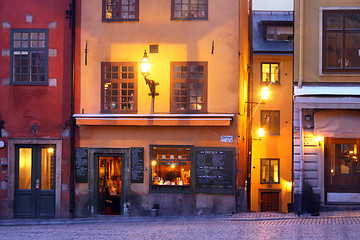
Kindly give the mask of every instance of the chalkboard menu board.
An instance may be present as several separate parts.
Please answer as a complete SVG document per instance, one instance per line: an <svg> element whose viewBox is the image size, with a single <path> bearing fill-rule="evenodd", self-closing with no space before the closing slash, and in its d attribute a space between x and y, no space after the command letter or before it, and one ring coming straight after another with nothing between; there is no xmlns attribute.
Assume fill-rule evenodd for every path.
<svg viewBox="0 0 360 240"><path fill-rule="evenodd" d="M235 149L229 148L197 148L195 151L195 182L196 188L223 189L234 189L235 169Z"/></svg>
<svg viewBox="0 0 360 240"><path fill-rule="evenodd" d="M131 182L134 183L143 183L144 181L144 148L131 148Z"/></svg>
<svg viewBox="0 0 360 240"><path fill-rule="evenodd" d="M88 181L88 153L87 148L75 148L75 157L76 155L75 162L75 181L78 183L87 183Z"/></svg>

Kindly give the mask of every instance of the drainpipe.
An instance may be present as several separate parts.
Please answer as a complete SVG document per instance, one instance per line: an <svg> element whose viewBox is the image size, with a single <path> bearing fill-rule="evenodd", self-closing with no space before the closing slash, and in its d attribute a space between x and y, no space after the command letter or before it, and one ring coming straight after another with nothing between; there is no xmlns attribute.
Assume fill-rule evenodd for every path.
<svg viewBox="0 0 360 240"><path fill-rule="evenodd" d="M299 20L300 24L299 29L299 74L298 87L301 88L303 83L303 42L304 20L304 8L305 0L299 0ZM303 123L302 108L299 109L300 131L300 173L299 184L298 205L298 214L300 215L302 212L302 205L303 185L303 175L304 171L303 167L304 157L303 137L304 133L303 127Z"/></svg>
<svg viewBox="0 0 360 240"><path fill-rule="evenodd" d="M73 116L74 114L74 106L75 98L74 100L75 88L75 3L76 0L72 0L71 7L71 104L70 127L70 207L69 212L74 219L75 213L75 188L74 184L75 164L75 143L74 145L75 139L74 133L75 127L75 120Z"/></svg>
<svg viewBox="0 0 360 240"><path fill-rule="evenodd" d="M299 74L298 87L301 88L303 83L303 40L304 22L304 0L300 0L299 17L300 26L299 27Z"/></svg>
<svg viewBox="0 0 360 240"><path fill-rule="evenodd" d="M300 129L300 164L299 189L298 210L298 214L299 216L302 212L302 203L303 187L304 161L304 151L303 140L304 136L303 119L302 108L300 108L299 111Z"/></svg>
<svg viewBox="0 0 360 240"><path fill-rule="evenodd" d="M247 210L250 211L251 209L251 177L252 155L252 131L251 133L252 127L252 111L251 107L247 106L247 110L246 114L249 122L247 131L248 133L248 144L247 148L248 152L247 157L247 187L246 185L247 193ZM252 92L252 85L253 77L252 73L253 65L253 31L252 0L249 0L249 4L248 27L249 54L248 80L248 87L247 92L248 96L247 100L248 102L250 98L251 100Z"/></svg>

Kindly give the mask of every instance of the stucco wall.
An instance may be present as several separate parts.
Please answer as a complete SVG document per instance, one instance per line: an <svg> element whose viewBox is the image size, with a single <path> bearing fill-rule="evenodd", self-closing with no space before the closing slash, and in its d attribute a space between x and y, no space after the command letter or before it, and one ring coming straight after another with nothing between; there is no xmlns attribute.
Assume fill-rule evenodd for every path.
<svg viewBox="0 0 360 240"><path fill-rule="evenodd" d="M350 9L354 8L359 10L360 8L359 2L355 0L345 0L341 1L335 0L318 0L314 1L302 0L295 0L294 26L295 26L294 37L294 67L295 65L294 74L294 81L298 83L299 79L300 51L300 42L302 37L303 41L303 82L360 82L359 74L343 73L344 74L322 73L321 66L322 57L321 54L321 47L320 41L322 41L321 36L322 26L320 20L321 16L320 11L321 8L325 10L328 9ZM304 2L303 18L304 24L303 36L300 36L300 22L301 2Z"/></svg>
<svg viewBox="0 0 360 240"><path fill-rule="evenodd" d="M155 99L155 112L168 113L170 109L170 61L208 61L208 112L215 113L224 113L237 112L238 92L238 62L239 0L209 1L209 9L208 20L188 21L171 20L171 1L155 0L140 1L139 21L127 22L101 22L101 1L93 0L82 1L81 44L81 49L85 49L86 42L88 42L88 66L84 65L85 58L84 51L81 51L81 108L86 113L99 113L101 106L101 62L140 62L145 49L149 50L149 44L159 44L159 54L149 54L152 65L150 78L160 83L156 90L161 94ZM151 99L148 95L149 90L141 74L138 74L138 113L149 113ZM212 44L214 40L214 52L212 55Z"/></svg>
<svg viewBox="0 0 360 240"><path fill-rule="evenodd" d="M255 55L253 63L253 102L260 102L260 96L261 88L267 84L261 84L261 63L280 63L279 71L280 69L279 85L273 84L269 85L270 92L269 99L263 104L251 104L253 112L252 135L257 140L258 136L257 132L260 127L260 110L275 110L280 111L280 135L269 135L265 134L261 141L255 140L252 143L251 185L251 210L256 211L261 211L259 190L281 190L280 199L282 206L281 211L287 212L287 203L291 203L291 185L289 188L288 184L292 179L292 80L293 62L292 56L262 55ZM261 169L260 158L276 158L280 159L279 164L279 169L280 177L279 184L260 184L260 175Z"/></svg>

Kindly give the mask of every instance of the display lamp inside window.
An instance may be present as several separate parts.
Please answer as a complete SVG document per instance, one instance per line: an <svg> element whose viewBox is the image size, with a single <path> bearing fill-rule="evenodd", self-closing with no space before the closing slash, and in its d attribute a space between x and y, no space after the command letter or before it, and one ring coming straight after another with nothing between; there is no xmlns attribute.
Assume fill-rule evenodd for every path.
<svg viewBox="0 0 360 240"><path fill-rule="evenodd" d="M152 185L157 185L178 186L183 187L190 186L190 148L169 148L153 147L152 173Z"/></svg>

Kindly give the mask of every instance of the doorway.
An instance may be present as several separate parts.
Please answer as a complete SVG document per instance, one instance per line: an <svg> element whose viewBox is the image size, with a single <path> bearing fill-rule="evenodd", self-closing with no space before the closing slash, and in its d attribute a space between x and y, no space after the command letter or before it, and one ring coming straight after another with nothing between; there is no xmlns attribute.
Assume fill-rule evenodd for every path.
<svg viewBox="0 0 360 240"><path fill-rule="evenodd" d="M98 214L107 215L120 215L122 211L121 212L122 188L122 156L98 156L98 177L97 204Z"/></svg>
<svg viewBox="0 0 360 240"><path fill-rule="evenodd" d="M260 195L260 211L263 212L281 212L280 195L280 191L276 190L272 191L262 190L259 191Z"/></svg>
<svg viewBox="0 0 360 240"><path fill-rule="evenodd" d="M360 155L359 151L360 141L359 139L349 139L331 138L327 138L326 145L325 171L326 183L325 187L327 195L327 201L331 201L336 200L331 197L336 195L338 202L347 202L351 200L351 194L356 195L360 192L360 162L359 164Z"/></svg>
<svg viewBox="0 0 360 240"><path fill-rule="evenodd" d="M25 218L55 218L55 179L56 145L15 145L15 172L14 217Z"/></svg>

